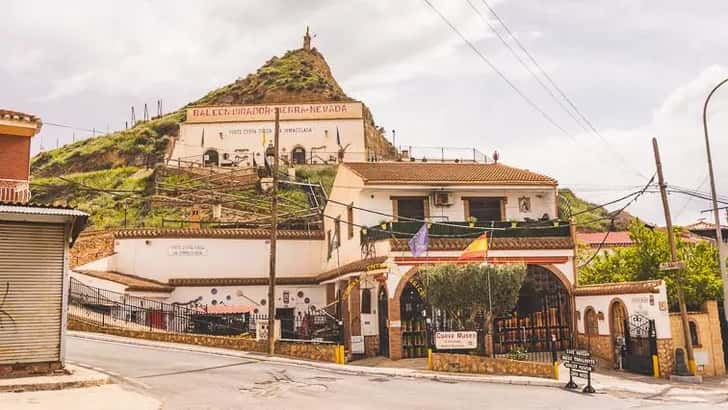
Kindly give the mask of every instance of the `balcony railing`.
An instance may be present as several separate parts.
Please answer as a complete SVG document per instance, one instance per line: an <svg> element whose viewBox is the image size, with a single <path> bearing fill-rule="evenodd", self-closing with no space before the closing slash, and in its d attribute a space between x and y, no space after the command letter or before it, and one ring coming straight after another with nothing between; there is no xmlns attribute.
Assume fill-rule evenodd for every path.
<svg viewBox="0 0 728 410"><path fill-rule="evenodd" d="M28 181L24 180L20 180L0 179L0 202L16 202L27 203L30 199L30 190Z"/></svg>
<svg viewBox="0 0 728 410"><path fill-rule="evenodd" d="M477 222L473 223L464 221L449 221L442 223L434 223L429 226L428 233L430 237L448 237L471 238L477 237L488 231L496 238L504 237L569 237L571 233L570 226L567 221L508 222ZM393 238L402 239L411 238L422 226L421 222L408 222L384 222L378 225L368 227L361 230L362 241L368 241Z"/></svg>

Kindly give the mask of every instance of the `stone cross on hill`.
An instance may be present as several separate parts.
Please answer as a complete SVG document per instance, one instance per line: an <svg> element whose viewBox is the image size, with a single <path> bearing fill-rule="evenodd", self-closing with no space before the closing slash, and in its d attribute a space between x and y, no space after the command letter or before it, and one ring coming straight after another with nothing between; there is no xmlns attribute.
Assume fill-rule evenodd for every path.
<svg viewBox="0 0 728 410"><path fill-rule="evenodd" d="M310 50L311 48L311 37L309 31L309 26L307 26L305 35L304 36L303 50Z"/></svg>

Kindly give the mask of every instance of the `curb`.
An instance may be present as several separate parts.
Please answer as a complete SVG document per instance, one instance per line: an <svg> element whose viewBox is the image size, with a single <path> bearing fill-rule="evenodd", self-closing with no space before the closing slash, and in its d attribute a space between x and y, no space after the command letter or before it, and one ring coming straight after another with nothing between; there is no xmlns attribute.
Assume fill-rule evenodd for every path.
<svg viewBox="0 0 728 410"><path fill-rule="evenodd" d="M390 376L417 379L454 381L509 385L515 385L559 388L563 387L561 381L555 380L528 378L495 376L465 375L447 374L420 370L376 367L369 367L316 362L282 357L270 357L264 354L200 346L166 342L150 341L88 332L68 331L68 336L84 339L164 349L169 350L185 351L240 358L292 366L312 368L341 374L356 375Z"/></svg>
<svg viewBox="0 0 728 410"><path fill-rule="evenodd" d="M95 387L113 383L109 375L104 374L100 376L98 372L84 368L83 372L93 373L93 375L85 376L81 379L74 379L74 375L69 375L30 377L15 379L8 379L4 380L18 380L15 384L1 384L3 380L0 380L0 393L7 393L12 392L17 393L24 392L61 390L75 388L80 388ZM74 373L78 371L81 366L68 365L65 367L73 369ZM46 380L38 382L41 378ZM52 379L57 378L57 380Z"/></svg>

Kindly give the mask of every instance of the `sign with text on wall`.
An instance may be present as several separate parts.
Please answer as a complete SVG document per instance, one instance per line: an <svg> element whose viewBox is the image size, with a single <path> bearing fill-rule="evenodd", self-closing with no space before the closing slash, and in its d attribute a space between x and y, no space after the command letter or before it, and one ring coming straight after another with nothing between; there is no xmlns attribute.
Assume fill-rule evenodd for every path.
<svg viewBox="0 0 728 410"><path fill-rule="evenodd" d="M333 103L288 104L280 105L257 105L223 106L193 107L187 109L186 123L236 122L273 121L275 108L279 108L281 120L338 119L356 119L363 118L363 111L362 104L358 102L339 102Z"/></svg>
<svg viewBox="0 0 728 410"><path fill-rule="evenodd" d="M473 331L452 331L448 332L435 332L435 345L438 350L458 349L473 349L477 348L477 332Z"/></svg>
<svg viewBox="0 0 728 410"><path fill-rule="evenodd" d="M201 245L174 245L169 247L168 252L168 256L207 256L207 250L205 246Z"/></svg>

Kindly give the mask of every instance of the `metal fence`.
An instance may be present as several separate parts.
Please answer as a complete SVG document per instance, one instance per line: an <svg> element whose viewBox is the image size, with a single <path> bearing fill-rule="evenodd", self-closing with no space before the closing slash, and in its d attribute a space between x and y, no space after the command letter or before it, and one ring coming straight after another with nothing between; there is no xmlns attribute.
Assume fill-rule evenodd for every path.
<svg viewBox="0 0 728 410"><path fill-rule="evenodd" d="M128 295L89 286L71 277L69 297L69 309L71 313L103 326L123 327L133 330L204 334L209 335L241 335L246 334L251 337L256 337L257 322L268 319L267 315L247 313L238 313L224 314L209 312L207 305L187 306ZM281 339L341 342L342 331L342 322L326 311L318 310L296 316L275 318L280 321Z"/></svg>

